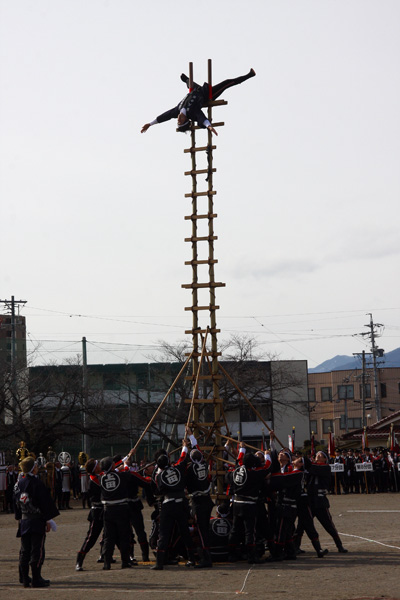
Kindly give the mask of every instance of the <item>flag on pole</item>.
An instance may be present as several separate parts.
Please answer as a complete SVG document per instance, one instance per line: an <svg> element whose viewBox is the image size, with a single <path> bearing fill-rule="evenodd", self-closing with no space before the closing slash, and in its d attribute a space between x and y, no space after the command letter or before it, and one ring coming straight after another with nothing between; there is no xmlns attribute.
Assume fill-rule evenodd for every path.
<svg viewBox="0 0 400 600"><path fill-rule="evenodd" d="M293 452L293 440L291 435L289 433L288 438L288 449L291 451L289 452Z"/></svg>
<svg viewBox="0 0 400 600"><path fill-rule="evenodd" d="M311 457L314 458L316 454L315 447L314 431L312 431L311 442Z"/></svg>
<svg viewBox="0 0 400 600"><path fill-rule="evenodd" d="M328 454L330 457L334 457L335 455L335 447L334 436L333 436L331 431L329 431L328 446Z"/></svg>

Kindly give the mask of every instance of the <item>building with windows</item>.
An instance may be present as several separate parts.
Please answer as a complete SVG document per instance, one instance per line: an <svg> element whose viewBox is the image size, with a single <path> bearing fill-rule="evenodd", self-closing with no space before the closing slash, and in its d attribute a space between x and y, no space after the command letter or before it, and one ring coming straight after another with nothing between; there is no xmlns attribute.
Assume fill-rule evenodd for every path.
<svg viewBox="0 0 400 600"><path fill-rule="evenodd" d="M14 358L17 369L25 368L27 364L26 333L26 326L25 317L20 315L15 316L13 321L13 317L9 314L0 315L0 364L3 368L10 367Z"/></svg>
<svg viewBox="0 0 400 600"><path fill-rule="evenodd" d="M31 419L49 427L65 432L65 449L75 456L82 449L83 430L87 431L88 453L94 455L123 453L133 446L169 390L181 368L181 363L144 363L129 364L87 365L87 390L83 386L83 370L81 365L39 366L29 368ZM269 427L273 428L283 444L288 444L288 435L296 428L296 446L300 446L310 437L307 386L307 361L228 361L220 362ZM174 447L183 438L191 394L190 371L190 366L170 393L154 425L143 441L139 457L150 456L161 445ZM259 447L263 436L268 440L269 433L244 398L224 376L220 378L220 396L224 401L224 413L232 437L240 436L244 440ZM214 420L213 403L204 403L200 421L210 422ZM207 399L212 396L209 380L204 379L198 391L199 397Z"/></svg>
<svg viewBox="0 0 400 600"><path fill-rule="evenodd" d="M365 369L364 378L361 369L320 373L308 373L308 394L310 410L310 429L321 443L327 443L329 431L333 433L336 439L353 430L360 429L365 426L369 427L378 420L377 404L379 403L381 419L385 419L400 409L400 368L377 368L377 380L375 384L373 369Z"/></svg>

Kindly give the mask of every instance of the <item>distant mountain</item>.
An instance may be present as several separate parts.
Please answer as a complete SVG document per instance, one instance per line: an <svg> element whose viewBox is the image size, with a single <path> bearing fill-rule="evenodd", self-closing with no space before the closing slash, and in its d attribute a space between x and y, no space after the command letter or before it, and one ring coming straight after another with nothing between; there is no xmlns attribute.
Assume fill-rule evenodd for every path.
<svg viewBox="0 0 400 600"><path fill-rule="evenodd" d="M308 369L309 373L320 373L343 370L352 370L356 368L361 369L361 356L360 358L352 356L338 355L325 361L316 367ZM395 350L385 353L383 357L376 360L381 367L391 368L396 367L400 367L400 348L395 349ZM369 362L370 355L366 355L367 362Z"/></svg>

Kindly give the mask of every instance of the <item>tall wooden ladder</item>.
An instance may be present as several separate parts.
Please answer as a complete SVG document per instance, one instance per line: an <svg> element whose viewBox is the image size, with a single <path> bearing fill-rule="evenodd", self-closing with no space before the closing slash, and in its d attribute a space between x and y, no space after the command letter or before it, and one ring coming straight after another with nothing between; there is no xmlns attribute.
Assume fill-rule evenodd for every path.
<svg viewBox="0 0 400 600"><path fill-rule="evenodd" d="M217 148L213 143L213 134L208 129L208 141L206 146L196 146L196 131L201 127L191 124L191 146L183 151L191 156L191 170L184 172L192 180L192 191L185 194L185 198L191 198L191 214L185 216L185 220L191 221L191 236L184 239L191 244L191 259L184 263L191 267L192 282L181 286L192 291L192 304L184 309L192 312L192 328L184 332L192 336L192 374L186 377L191 383L191 398L185 399L185 403L190 404L188 422L193 423L196 438L202 433L205 437L201 446L205 453L213 457L214 472L217 482L217 495L223 495L223 483L222 456L223 446L221 442L221 425L226 424L222 406L223 401L219 394L219 381L221 377L219 371L218 358L221 354L218 350L217 334L221 331L217 327L217 311L219 307L216 303L216 289L226 284L215 280L215 265L219 262L215 257L214 242L218 239L214 231L214 222L218 215L214 212L214 197L217 193L213 187L213 176L216 171L213 165L213 151ZM212 77L212 62L208 59L208 81L210 93L207 109L208 117L214 128L222 127L224 123L212 123L212 107L228 104L223 100L211 101ZM205 421L206 407L213 407L213 421ZM189 88L193 89L193 63L189 63ZM211 396L205 394L199 382L205 382L212 391ZM206 176L207 190L202 189L202 180ZM203 299L208 290L208 305ZM200 164L202 158L207 160L204 166Z"/></svg>

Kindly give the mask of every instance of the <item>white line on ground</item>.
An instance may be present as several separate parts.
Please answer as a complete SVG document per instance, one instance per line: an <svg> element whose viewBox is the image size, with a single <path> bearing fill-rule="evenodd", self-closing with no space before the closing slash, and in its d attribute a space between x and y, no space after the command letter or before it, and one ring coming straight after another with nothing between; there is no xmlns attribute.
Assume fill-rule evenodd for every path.
<svg viewBox="0 0 400 600"><path fill-rule="evenodd" d="M400 513L400 510L348 510L345 512L352 513Z"/></svg>
<svg viewBox="0 0 400 600"><path fill-rule="evenodd" d="M348 536L346 537L351 537L378 544L383 546L400 550L400 547L395 546L383 543L376 540L374 540L355 535L349 534L344 533L340 532L339 535Z"/></svg>
<svg viewBox="0 0 400 600"><path fill-rule="evenodd" d="M245 585L246 587L247 580L252 570L252 568L251 567L248 571L244 580L242 588L238 591L237 590L236 594L247 594L244 591Z"/></svg>

